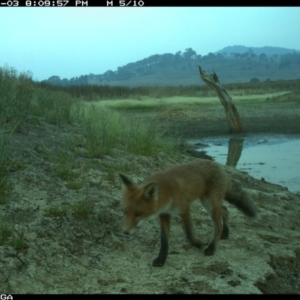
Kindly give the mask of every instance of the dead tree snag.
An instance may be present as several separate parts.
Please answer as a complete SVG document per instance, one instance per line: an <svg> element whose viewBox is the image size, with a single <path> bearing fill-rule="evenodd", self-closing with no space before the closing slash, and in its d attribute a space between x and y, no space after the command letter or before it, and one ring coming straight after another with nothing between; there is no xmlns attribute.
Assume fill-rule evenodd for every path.
<svg viewBox="0 0 300 300"><path fill-rule="evenodd" d="M226 116L228 122L229 128L230 133L239 133L243 132L243 128L241 120L238 112L235 106L231 97L220 83L218 77L215 72L212 74L208 74L203 71L199 65L199 68L200 76L205 83L213 89L215 90L225 110Z"/></svg>

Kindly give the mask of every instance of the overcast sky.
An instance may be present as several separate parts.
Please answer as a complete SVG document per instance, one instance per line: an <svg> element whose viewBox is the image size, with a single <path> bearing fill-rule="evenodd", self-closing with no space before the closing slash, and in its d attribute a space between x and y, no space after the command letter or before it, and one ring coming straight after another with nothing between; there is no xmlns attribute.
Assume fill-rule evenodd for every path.
<svg viewBox="0 0 300 300"><path fill-rule="evenodd" d="M0 7L0 67L7 66L15 68L20 72L31 71L35 80L43 80L55 75L66 78L90 74L101 74L109 70L115 71L118 67L147 57L154 54L175 53L190 47L199 54L203 55L217 51L227 46L240 45L251 47L276 46L300 50L300 7L258 7L254 8L230 7L147 7L127 8L109 7L77 8L73 7L55 8L16 8Z"/></svg>

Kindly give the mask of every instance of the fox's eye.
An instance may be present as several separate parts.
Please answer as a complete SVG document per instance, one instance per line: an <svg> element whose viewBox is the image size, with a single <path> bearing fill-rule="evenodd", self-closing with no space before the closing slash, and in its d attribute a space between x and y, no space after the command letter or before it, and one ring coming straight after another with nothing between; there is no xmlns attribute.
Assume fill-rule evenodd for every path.
<svg viewBox="0 0 300 300"><path fill-rule="evenodd" d="M142 212L139 212L139 211L135 213L135 216L138 217L142 215Z"/></svg>

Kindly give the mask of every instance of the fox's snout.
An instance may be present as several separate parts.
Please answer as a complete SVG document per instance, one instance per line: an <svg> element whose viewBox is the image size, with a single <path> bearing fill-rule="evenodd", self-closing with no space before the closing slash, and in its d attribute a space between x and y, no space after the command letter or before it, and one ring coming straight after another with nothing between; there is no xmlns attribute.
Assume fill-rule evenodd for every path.
<svg viewBox="0 0 300 300"><path fill-rule="evenodd" d="M127 235L136 231L136 228L135 227L129 228L124 226L123 229L123 233L127 234Z"/></svg>
<svg viewBox="0 0 300 300"><path fill-rule="evenodd" d="M134 226L129 226L126 224L124 224L122 232L125 234L127 234L127 235L132 233L136 231L136 225Z"/></svg>

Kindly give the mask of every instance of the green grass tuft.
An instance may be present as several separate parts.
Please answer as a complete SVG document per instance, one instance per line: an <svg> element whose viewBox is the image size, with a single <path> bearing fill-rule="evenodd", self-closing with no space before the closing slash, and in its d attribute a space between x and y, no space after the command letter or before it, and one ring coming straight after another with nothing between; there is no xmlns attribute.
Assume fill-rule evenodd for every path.
<svg viewBox="0 0 300 300"><path fill-rule="evenodd" d="M85 120L86 136L85 143L90 157L101 157L112 153L115 148L120 149L134 153L149 156L155 156L161 151L165 151L172 156L177 152L179 142L175 139L164 137L164 132L153 122L147 122L131 119L127 116L119 113L103 106L92 106L87 109L87 116Z"/></svg>
<svg viewBox="0 0 300 300"><path fill-rule="evenodd" d="M29 248L29 246L27 242L24 238L20 237L14 237L11 243L13 247L17 252L24 251Z"/></svg>
<svg viewBox="0 0 300 300"><path fill-rule="evenodd" d="M13 235L13 231L12 228L4 224L3 224L1 225L0 226L0 246L3 246L9 238Z"/></svg>
<svg viewBox="0 0 300 300"><path fill-rule="evenodd" d="M82 201L75 203L72 207L72 209L74 216L79 217L86 217L93 213L94 209L94 203L91 201L84 200L86 201Z"/></svg>
<svg viewBox="0 0 300 300"><path fill-rule="evenodd" d="M47 217L61 217L66 216L68 211L68 207L66 206L62 206L60 207L51 207L47 209L44 211L44 215Z"/></svg>

